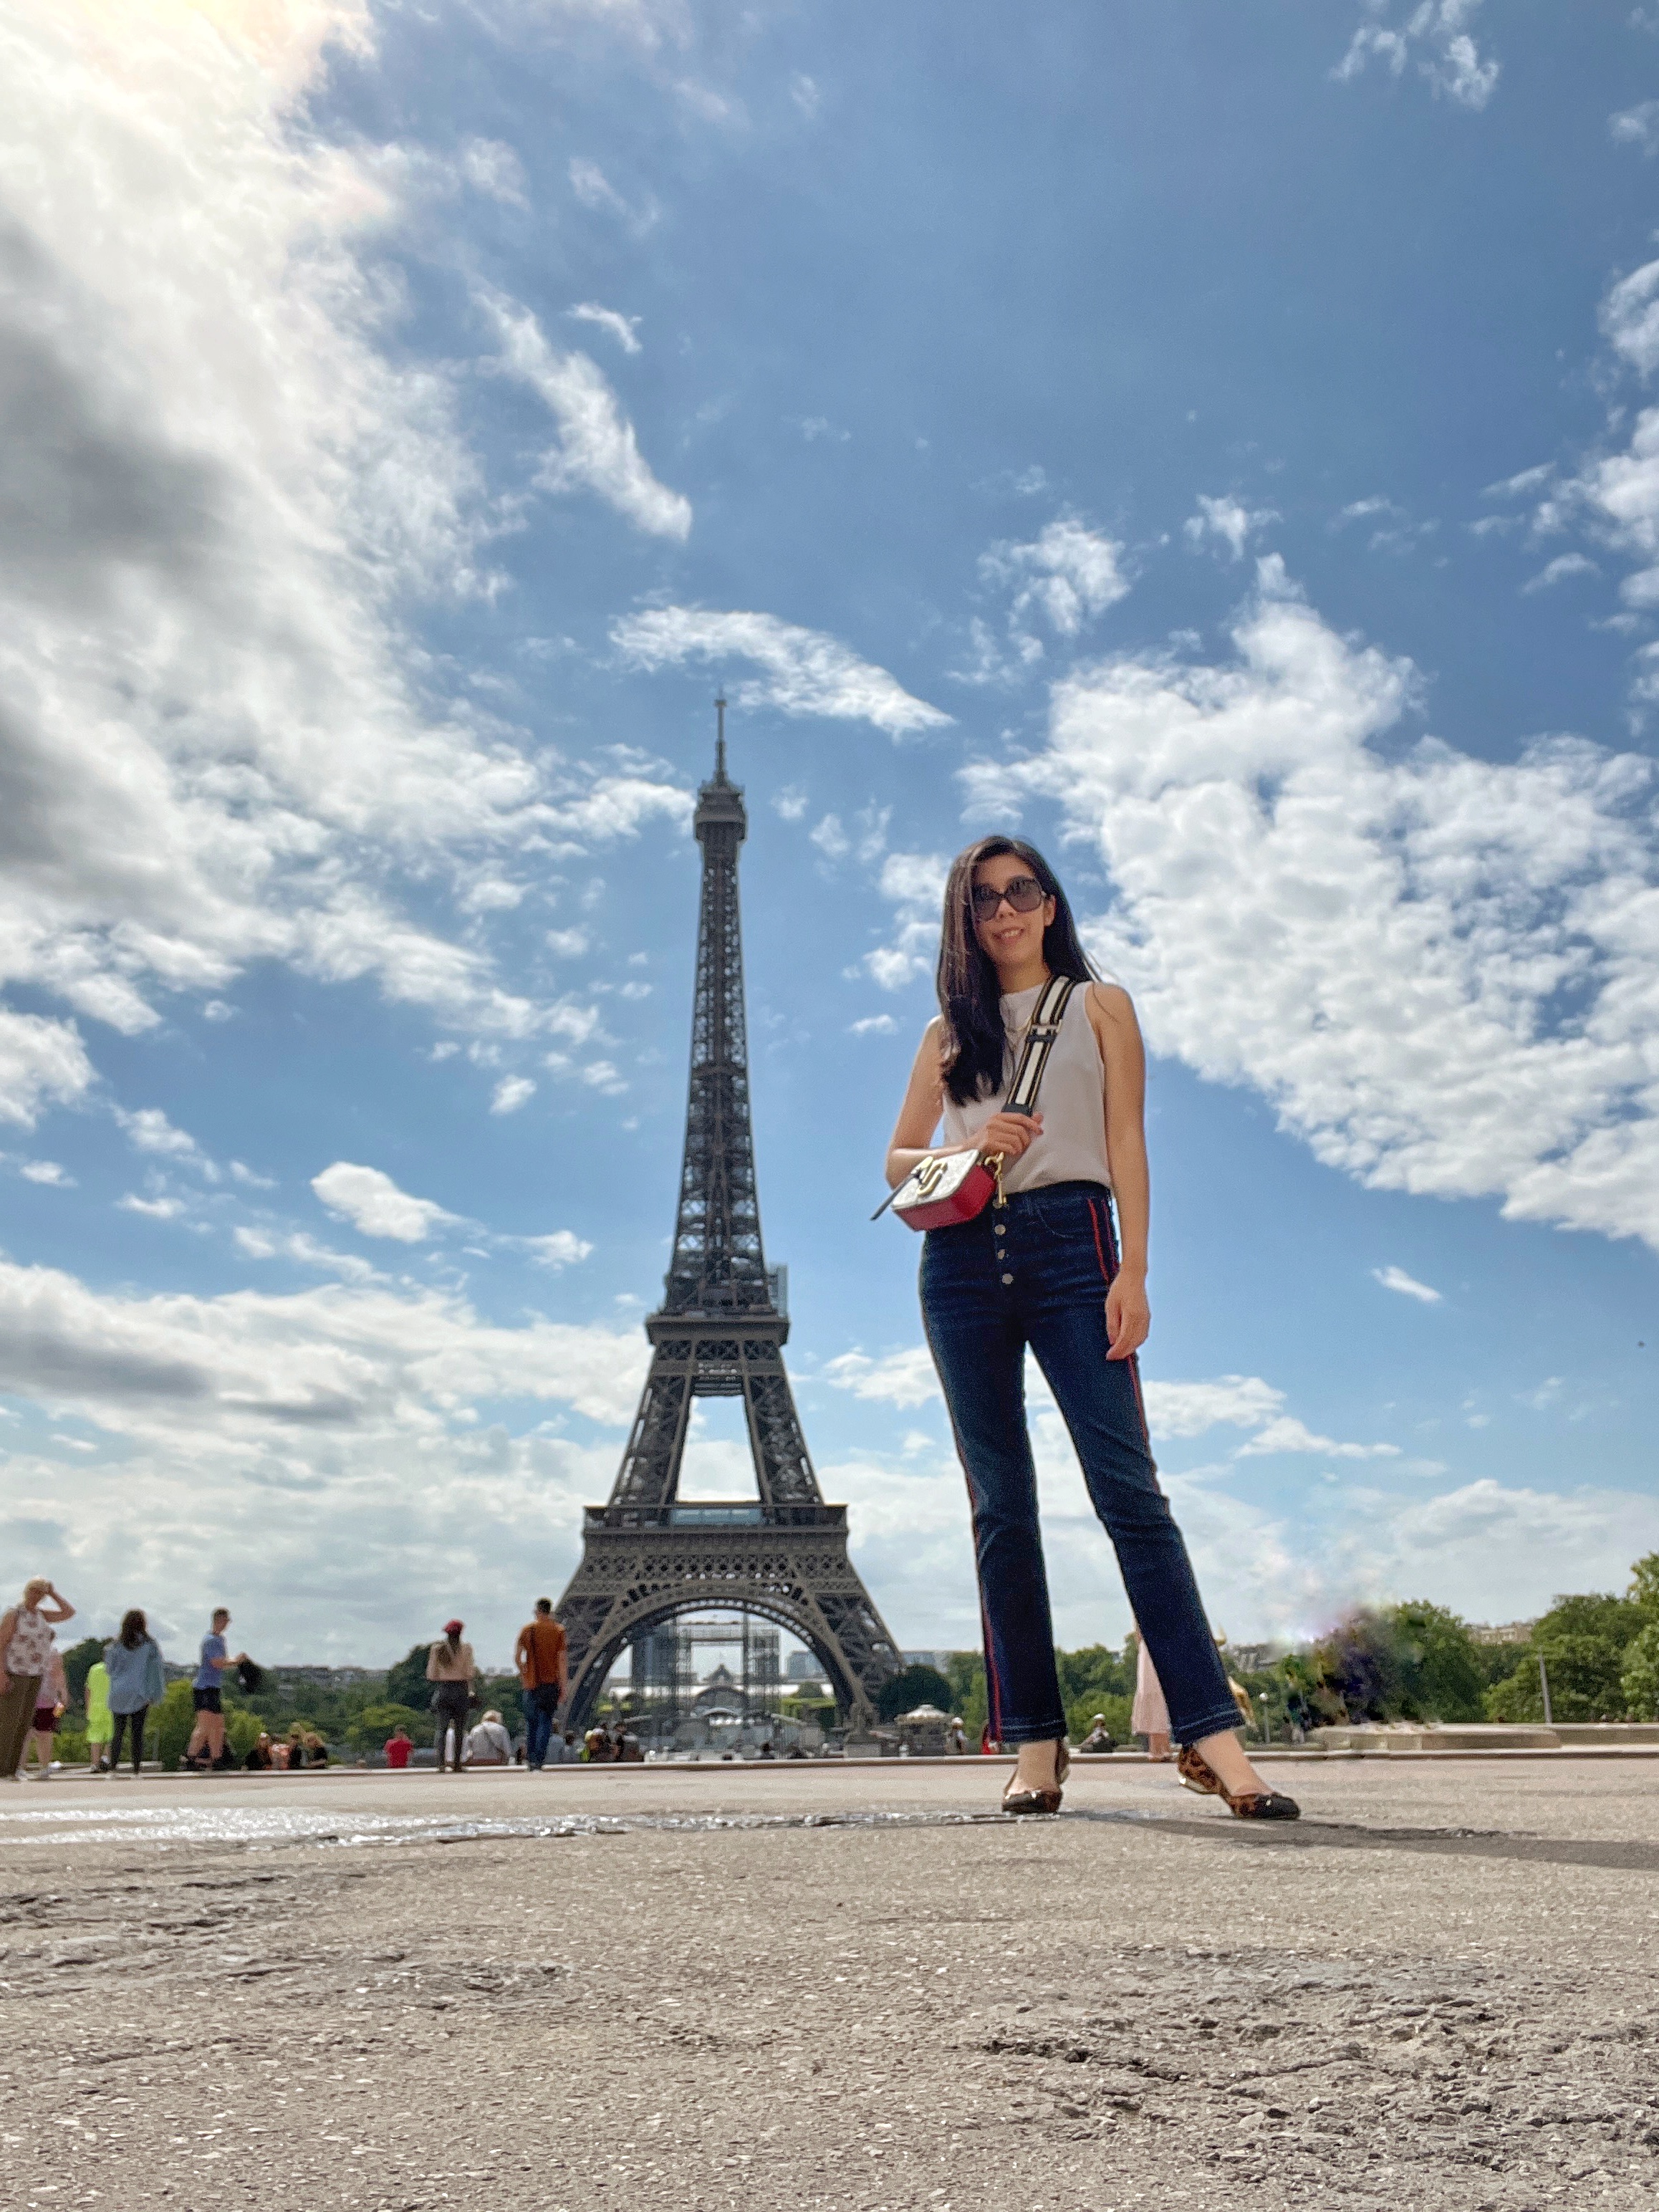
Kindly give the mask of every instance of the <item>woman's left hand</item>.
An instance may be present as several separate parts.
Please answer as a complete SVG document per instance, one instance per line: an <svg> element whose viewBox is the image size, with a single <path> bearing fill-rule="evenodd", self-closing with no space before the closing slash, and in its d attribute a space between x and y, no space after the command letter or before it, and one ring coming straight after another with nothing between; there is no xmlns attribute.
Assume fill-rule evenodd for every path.
<svg viewBox="0 0 1659 2212"><path fill-rule="evenodd" d="M1143 1278L1133 1276L1121 1268L1109 1289L1104 1306L1109 1338L1109 1359L1121 1360L1132 1356L1146 1340L1150 1330L1150 1310Z"/></svg>

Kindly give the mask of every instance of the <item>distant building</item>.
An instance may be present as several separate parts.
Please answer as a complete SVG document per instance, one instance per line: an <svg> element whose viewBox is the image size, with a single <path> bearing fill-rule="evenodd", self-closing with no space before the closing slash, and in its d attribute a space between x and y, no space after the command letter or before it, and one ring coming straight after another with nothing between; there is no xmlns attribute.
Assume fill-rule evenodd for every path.
<svg viewBox="0 0 1659 2212"><path fill-rule="evenodd" d="M1490 1645L1524 1644L1529 1641L1537 1625L1535 1618L1499 1625L1468 1624L1468 1632L1475 1643Z"/></svg>
<svg viewBox="0 0 1659 2212"><path fill-rule="evenodd" d="M935 1650L906 1650L900 1654L906 1666L921 1665L930 1667L943 1674L947 1672L950 1653Z"/></svg>

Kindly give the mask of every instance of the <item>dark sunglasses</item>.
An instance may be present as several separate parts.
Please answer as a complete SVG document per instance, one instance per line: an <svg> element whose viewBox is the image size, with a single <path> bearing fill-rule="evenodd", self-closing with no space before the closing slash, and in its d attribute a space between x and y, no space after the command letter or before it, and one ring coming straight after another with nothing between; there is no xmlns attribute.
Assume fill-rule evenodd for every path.
<svg viewBox="0 0 1659 2212"><path fill-rule="evenodd" d="M1042 904L1047 896L1039 882L1033 877L1026 875L1015 878L1000 890L984 885L974 885L971 893L972 908L976 920L987 920L994 915L1005 900L1015 912L1024 914L1033 912Z"/></svg>

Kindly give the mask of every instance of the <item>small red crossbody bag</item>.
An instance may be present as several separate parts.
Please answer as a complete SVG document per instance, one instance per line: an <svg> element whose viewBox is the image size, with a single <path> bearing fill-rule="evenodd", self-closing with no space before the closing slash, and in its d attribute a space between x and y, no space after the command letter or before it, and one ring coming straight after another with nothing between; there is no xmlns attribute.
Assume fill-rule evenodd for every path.
<svg viewBox="0 0 1659 2212"><path fill-rule="evenodd" d="M976 1218L991 1201L1001 1206L1003 1155L965 1152L927 1155L871 1218L876 1219L890 1206L896 1218L916 1231L950 1227ZM1077 981L1074 978L1051 976L1040 995L1026 1031L1020 1060L1002 1112L1033 1115L1046 1063Z"/></svg>

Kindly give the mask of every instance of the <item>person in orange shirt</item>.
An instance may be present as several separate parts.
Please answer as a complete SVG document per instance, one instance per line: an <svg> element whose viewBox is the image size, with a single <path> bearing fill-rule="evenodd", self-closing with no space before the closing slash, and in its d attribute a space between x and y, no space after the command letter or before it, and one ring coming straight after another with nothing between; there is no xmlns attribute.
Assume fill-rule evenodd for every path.
<svg viewBox="0 0 1659 2212"><path fill-rule="evenodd" d="M568 1652L566 1631L553 1617L552 1601L544 1596L536 1601L534 1618L520 1630L514 1656L526 1695L528 1765L533 1771L543 1769L553 1725L568 1686Z"/></svg>

